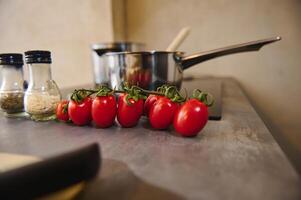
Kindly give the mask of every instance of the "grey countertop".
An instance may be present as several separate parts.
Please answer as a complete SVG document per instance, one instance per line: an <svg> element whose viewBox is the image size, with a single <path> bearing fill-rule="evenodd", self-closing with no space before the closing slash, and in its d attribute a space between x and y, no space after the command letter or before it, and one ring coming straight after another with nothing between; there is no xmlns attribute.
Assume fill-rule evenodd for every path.
<svg viewBox="0 0 301 200"><path fill-rule="evenodd" d="M79 199L188 199L263 199L268 200L287 199L301 199L301 182L300 178L256 112L250 104L235 81L231 79L204 79L184 82L184 87L190 88L195 87L202 88L202 85L209 81L223 81L222 96L222 121L209 121L204 130L196 138L183 138L176 135L172 129L168 131L157 131L151 130L146 119L142 119L136 128L121 128L116 125L108 129L99 129L91 126L79 127L68 124L53 122L34 122L29 120L0 117L0 151L13 153L34 155L42 157L47 157L79 147L92 142L97 142L101 147L103 162L101 170L97 178L89 184L80 195Z"/></svg>

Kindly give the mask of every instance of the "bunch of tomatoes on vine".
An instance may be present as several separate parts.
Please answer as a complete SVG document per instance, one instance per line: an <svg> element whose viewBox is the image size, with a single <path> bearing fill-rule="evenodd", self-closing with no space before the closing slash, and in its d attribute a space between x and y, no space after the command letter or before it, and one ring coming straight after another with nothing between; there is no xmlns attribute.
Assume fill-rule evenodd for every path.
<svg viewBox="0 0 301 200"><path fill-rule="evenodd" d="M56 110L56 116L58 120L67 122L70 121L76 125L81 126L88 125L93 121L96 126L102 128L108 128L114 125L116 118L118 123L121 127L128 128L136 126L143 115L147 117L152 128L158 130L167 130L172 124L177 133L183 136L188 137L196 136L204 127L208 120L208 107L212 105L214 101L211 95L198 89L195 90L190 98L182 96L175 86L164 85L160 87L155 91L145 90L137 86L132 86L124 85L122 90L118 90L112 89L106 86L101 86L97 89L93 90L87 89L82 89L74 90L71 96L70 101L64 100L59 103Z"/></svg>

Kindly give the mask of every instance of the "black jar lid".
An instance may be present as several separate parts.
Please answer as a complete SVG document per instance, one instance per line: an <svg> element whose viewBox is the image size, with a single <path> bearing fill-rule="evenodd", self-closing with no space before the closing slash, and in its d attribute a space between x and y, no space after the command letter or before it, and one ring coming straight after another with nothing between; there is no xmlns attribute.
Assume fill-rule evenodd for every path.
<svg viewBox="0 0 301 200"><path fill-rule="evenodd" d="M33 50L31 51L26 51L25 54L25 61L27 64L38 63L48 63L48 64L52 63L51 57L51 53L50 51L38 50Z"/></svg>
<svg viewBox="0 0 301 200"><path fill-rule="evenodd" d="M24 63L23 60L23 55L18 53L7 53L3 54L0 54L0 65L12 65L16 67L22 67Z"/></svg>

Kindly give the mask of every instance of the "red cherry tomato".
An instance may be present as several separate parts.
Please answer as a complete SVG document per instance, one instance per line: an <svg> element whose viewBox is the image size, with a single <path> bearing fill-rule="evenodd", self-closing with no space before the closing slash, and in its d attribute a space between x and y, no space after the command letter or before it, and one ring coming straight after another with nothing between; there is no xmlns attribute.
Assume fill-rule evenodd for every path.
<svg viewBox="0 0 301 200"><path fill-rule="evenodd" d="M136 126L143 112L143 99L139 99L138 101L133 101L135 100L131 98L129 99L130 105L126 102L126 98L127 94L123 95L120 95L119 99L118 100L117 119L119 123L122 127L132 127Z"/></svg>
<svg viewBox="0 0 301 200"><path fill-rule="evenodd" d="M198 132L202 130L206 124L208 120L208 110L207 106L203 103L196 99L190 99L182 105L176 113L174 119L173 125L174 125L176 131L183 136L188 137L197 136Z"/></svg>
<svg viewBox="0 0 301 200"><path fill-rule="evenodd" d="M70 103L66 100L64 100L58 103L60 104L57 105L56 112L56 116L58 120L66 122L69 120L68 109L68 103Z"/></svg>
<svg viewBox="0 0 301 200"><path fill-rule="evenodd" d="M92 105L92 118L96 125L102 128L106 128L112 126L114 122L117 110L117 105L115 97L113 95L110 95L106 96L99 96L94 99Z"/></svg>
<svg viewBox="0 0 301 200"><path fill-rule="evenodd" d="M74 124L81 126L90 123L91 119L92 119L91 114L91 110L92 100L90 97L86 97L82 102L78 103L75 101L71 100L68 105L68 113L70 118Z"/></svg>
<svg viewBox="0 0 301 200"><path fill-rule="evenodd" d="M149 116L150 123L153 128L158 129L166 129L170 126L173 121L174 115L177 110L179 106L179 104L171 101L171 100L166 97L160 97L162 98L158 99L150 109Z"/></svg>
<svg viewBox="0 0 301 200"><path fill-rule="evenodd" d="M163 96L155 95L149 95L144 104L144 113L148 118L150 109L158 99L162 97Z"/></svg>

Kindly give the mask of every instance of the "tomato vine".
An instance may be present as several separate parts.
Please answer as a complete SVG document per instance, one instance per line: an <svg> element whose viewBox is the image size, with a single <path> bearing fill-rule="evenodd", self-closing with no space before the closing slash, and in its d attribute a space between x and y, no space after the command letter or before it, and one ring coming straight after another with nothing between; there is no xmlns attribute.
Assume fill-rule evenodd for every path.
<svg viewBox="0 0 301 200"><path fill-rule="evenodd" d="M145 100L150 94L155 95L164 96L170 99L171 101L179 103L185 102L187 98L187 92L184 98L176 87L177 86L164 85L160 87L158 87L157 91L152 91L143 89L136 85L130 86L126 83L122 86L122 89L120 90L113 89L105 85L103 85L96 89L75 89L71 96L71 100L72 100L78 103L82 102L85 98L91 96L91 95L100 96L106 96L119 93L124 93L128 94L126 98L127 103L130 104L130 103L129 99L133 99L134 101L138 101L139 99L143 99Z"/></svg>

